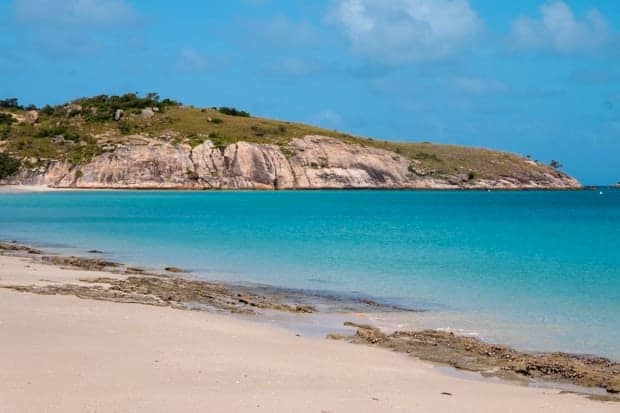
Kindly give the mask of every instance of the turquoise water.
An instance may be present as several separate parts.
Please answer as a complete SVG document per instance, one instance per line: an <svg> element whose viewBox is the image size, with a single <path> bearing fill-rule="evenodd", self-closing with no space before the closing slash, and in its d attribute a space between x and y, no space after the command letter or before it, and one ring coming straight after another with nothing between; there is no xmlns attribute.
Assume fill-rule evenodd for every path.
<svg viewBox="0 0 620 413"><path fill-rule="evenodd" d="M433 327L458 329L530 349L595 353L620 359L620 191L606 188L601 196L598 191L560 192L446 192L402 191L227 192L69 192L0 194L0 239L15 240L84 254L89 249L102 249L118 260L151 267L176 266L194 270L201 277L229 281L243 281L334 292L353 292L415 308L431 310L401 322Z"/></svg>

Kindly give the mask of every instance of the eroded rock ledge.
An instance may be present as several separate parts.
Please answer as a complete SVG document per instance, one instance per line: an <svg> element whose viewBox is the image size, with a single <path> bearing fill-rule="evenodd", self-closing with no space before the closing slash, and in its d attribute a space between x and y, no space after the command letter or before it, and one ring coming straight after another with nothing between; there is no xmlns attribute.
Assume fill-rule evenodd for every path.
<svg viewBox="0 0 620 413"><path fill-rule="evenodd" d="M214 282L210 282L170 276L97 258L69 257L46 255L43 251L13 243L0 243L0 255L26 257L41 263L90 271L109 271L123 276L83 278L72 284L18 285L9 285L1 287L20 292L47 295L70 295L85 299L159 306L185 310L213 310L241 314L252 314L265 310L270 310L294 313L312 313L318 310L299 299L303 292L282 291L271 294L262 294L263 288L254 289ZM503 345L488 344L474 338L459 336L452 333L431 330L417 331L399 331L388 334L373 326L344 323L357 329L355 335L330 334L328 338L385 348L437 363L446 364L461 369L507 379L537 379L571 383L581 386L603 388L610 396L590 396L601 400L620 401L620 363L601 357L560 353L531 353L519 351ZM372 301L352 302L351 312L356 313L360 311L359 304L377 311L404 311ZM339 301L332 297L322 297L332 301Z"/></svg>
<svg viewBox="0 0 620 413"><path fill-rule="evenodd" d="M46 255L40 250L18 244L0 242L0 254L27 257L41 263L62 267L90 271L106 271L113 274L119 274L118 278L106 277L82 278L76 284L24 285L10 285L2 287L10 290L46 295L72 295L80 298L123 303L133 303L158 306L167 306L178 309L191 310L215 310L233 313L251 314L258 310L270 310L294 313L311 313L317 311L311 305L292 302L285 297L255 293L251 289L214 282L195 280L168 275L185 271L175 267L167 267L164 274L141 268L126 266L120 263L103 259L72 256Z"/></svg>
<svg viewBox="0 0 620 413"><path fill-rule="evenodd" d="M47 295L71 295L81 298L124 303L133 303L174 308L185 310L197 310L214 309L232 313L253 314L255 309L281 311L295 313L311 313L316 311L312 306L299 304L295 305L277 301L272 298L241 291L236 291L222 284L200 281L195 281L178 278L138 277L132 276L125 279L106 278L80 279L80 282L88 285L67 284L59 285L33 286L10 286L4 287L16 291Z"/></svg>
<svg viewBox="0 0 620 413"><path fill-rule="evenodd" d="M424 360L450 365L460 369L482 373L485 375L511 379L518 378L551 380L557 382L566 382L587 387L597 387L605 389L611 394L620 393L620 364L605 358L600 357L559 353L532 353L522 352L506 346L485 343L475 338L459 336L452 333L431 330L417 331L398 331L391 334L387 334L372 326L348 323L344 324L357 329L355 335L347 336L336 334L327 338L343 340L358 344L363 344L390 349L397 352L406 353ZM620 401L620 398L613 397L612 400Z"/></svg>

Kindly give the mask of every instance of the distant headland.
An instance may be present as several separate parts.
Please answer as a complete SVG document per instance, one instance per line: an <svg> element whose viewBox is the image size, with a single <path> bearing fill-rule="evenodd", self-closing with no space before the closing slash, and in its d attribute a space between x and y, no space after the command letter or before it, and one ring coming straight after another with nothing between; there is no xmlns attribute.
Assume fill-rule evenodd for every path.
<svg viewBox="0 0 620 413"><path fill-rule="evenodd" d="M0 100L0 185L36 185L57 188L122 189L446 189L577 189L583 187L577 180L559 170L561 166L557 160L548 165L514 154L484 149L439 144L394 142L361 137L297 123L254 117L247 112L229 107L195 108L151 93L144 96L129 94L118 96L103 95L77 99L62 105L41 107L21 106L16 99Z"/></svg>

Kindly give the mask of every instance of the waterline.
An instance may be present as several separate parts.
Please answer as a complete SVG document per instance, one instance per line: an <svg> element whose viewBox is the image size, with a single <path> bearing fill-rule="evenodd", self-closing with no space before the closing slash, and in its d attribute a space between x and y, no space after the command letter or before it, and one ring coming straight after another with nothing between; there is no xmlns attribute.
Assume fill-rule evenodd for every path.
<svg viewBox="0 0 620 413"><path fill-rule="evenodd" d="M620 358L620 328L617 317L620 305L620 191L607 189L604 196L588 191L566 192L414 192L403 191L231 192L186 193L156 192L80 192L0 195L0 238L50 246L61 252L85 253L89 248L105 251L111 258L134 265L156 268L175 266L192 270L195 276L228 282L249 282L296 289L329 291L335 294L354 294L405 307L430 310L400 324L413 323L435 328L448 328L477 334L486 339L536 350L562 350Z"/></svg>

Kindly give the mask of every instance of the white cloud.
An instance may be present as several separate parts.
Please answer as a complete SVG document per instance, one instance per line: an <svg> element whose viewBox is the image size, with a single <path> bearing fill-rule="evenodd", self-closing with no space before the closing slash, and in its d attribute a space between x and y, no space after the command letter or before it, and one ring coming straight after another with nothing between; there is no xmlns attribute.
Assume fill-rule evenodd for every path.
<svg viewBox="0 0 620 413"><path fill-rule="evenodd" d="M331 12L330 19L343 27L351 44L353 51L372 60L394 63L409 61L438 60L453 55L479 32L484 24L466 0L337 0Z"/></svg>
<svg viewBox="0 0 620 413"><path fill-rule="evenodd" d="M540 17L536 19L523 16L516 19L512 24L510 37L512 45L516 50L548 50L561 53L577 53L594 51L607 45L611 39L611 30L604 16L596 9L590 9L583 17L579 18L564 1L551 1L540 6Z"/></svg>
<svg viewBox="0 0 620 413"><path fill-rule="evenodd" d="M137 20L137 13L131 5L123 0L14 0L12 4L15 15L19 21L31 23L46 23L64 25L117 25Z"/></svg>

